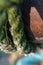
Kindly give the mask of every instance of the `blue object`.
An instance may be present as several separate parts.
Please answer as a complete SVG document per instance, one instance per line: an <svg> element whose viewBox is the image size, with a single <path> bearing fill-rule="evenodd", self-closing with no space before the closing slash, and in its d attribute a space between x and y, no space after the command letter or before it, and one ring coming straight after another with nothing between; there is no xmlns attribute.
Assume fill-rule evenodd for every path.
<svg viewBox="0 0 43 65"><path fill-rule="evenodd" d="M33 55L28 55L21 58L17 60L15 64L13 65L31 65L35 63L42 62L43 60L43 53L36 53Z"/></svg>

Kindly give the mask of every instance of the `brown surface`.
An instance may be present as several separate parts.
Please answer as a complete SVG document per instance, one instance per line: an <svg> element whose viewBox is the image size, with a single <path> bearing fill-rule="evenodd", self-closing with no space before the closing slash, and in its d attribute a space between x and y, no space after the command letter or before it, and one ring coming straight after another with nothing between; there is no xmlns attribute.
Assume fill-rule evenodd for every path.
<svg viewBox="0 0 43 65"><path fill-rule="evenodd" d="M25 1L22 7L22 15L24 16L22 16L24 20L24 24L25 28L24 27L26 35L27 39L28 40L32 40L32 41L37 37L42 39L43 41L43 0L25 0Z"/></svg>
<svg viewBox="0 0 43 65"><path fill-rule="evenodd" d="M31 7L30 19L31 20L30 25L32 31L34 35L34 36L39 37L43 37L43 21L40 16L36 9L33 7L32 9Z"/></svg>
<svg viewBox="0 0 43 65"><path fill-rule="evenodd" d="M43 0L33 0L34 4L36 1L36 5L35 3L33 7L31 7L30 18L30 24L31 30L35 37L41 38L43 41Z"/></svg>

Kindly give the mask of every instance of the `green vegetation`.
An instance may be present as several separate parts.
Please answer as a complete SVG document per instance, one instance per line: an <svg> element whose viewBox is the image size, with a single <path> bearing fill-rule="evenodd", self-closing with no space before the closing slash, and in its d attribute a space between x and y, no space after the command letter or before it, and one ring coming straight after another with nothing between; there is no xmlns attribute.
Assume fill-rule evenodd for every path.
<svg viewBox="0 0 43 65"><path fill-rule="evenodd" d="M23 21L21 15L22 17L22 14L19 6L16 5L20 5L22 2L22 0L0 0L0 42L2 42L8 45L10 45L15 49L14 45L15 46L16 46L20 44L21 48L22 46L24 50L25 47L27 42L24 31L24 26Z"/></svg>

